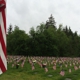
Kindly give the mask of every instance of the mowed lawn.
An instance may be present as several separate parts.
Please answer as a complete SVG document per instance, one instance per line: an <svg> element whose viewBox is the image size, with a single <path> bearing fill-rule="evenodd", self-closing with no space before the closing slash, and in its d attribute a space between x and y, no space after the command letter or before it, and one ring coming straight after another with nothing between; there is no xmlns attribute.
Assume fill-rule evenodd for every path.
<svg viewBox="0 0 80 80"><path fill-rule="evenodd" d="M19 67L17 70L16 67L13 67L12 69L12 63L9 63L8 65L8 69L4 74L0 75L0 80L80 80L80 69L76 70L75 71L73 66L70 67L69 65L67 68L63 65L63 67L65 71L65 75L63 76L60 75L60 72L61 70L59 66L56 67L56 70L53 70L52 66L50 66L52 65L48 66L48 72L45 72L44 68L41 68L36 62L35 66L35 70L33 70L31 69L31 65L28 63L27 58L23 68L20 66ZM69 74L69 68L73 69L72 70L71 74L70 72Z"/></svg>

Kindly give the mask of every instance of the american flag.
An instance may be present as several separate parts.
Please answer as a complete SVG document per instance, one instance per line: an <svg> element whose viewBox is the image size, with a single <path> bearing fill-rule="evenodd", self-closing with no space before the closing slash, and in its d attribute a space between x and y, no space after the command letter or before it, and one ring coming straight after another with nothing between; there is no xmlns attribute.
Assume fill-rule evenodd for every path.
<svg viewBox="0 0 80 80"><path fill-rule="evenodd" d="M46 66L45 68L45 72L48 72L48 68Z"/></svg>
<svg viewBox="0 0 80 80"><path fill-rule="evenodd" d="M6 48L6 16L5 12L6 8L6 1L4 0L0 0L0 74L1 74L7 70L7 61Z"/></svg>
<svg viewBox="0 0 80 80"><path fill-rule="evenodd" d="M62 70L60 73L61 76L64 76L65 74L64 70L63 72Z"/></svg>
<svg viewBox="0 0 80 80"><path fill-rule="evenodd" d="M35 68L32 64L32 70L36 69Z"/></svg>
<svg viewBox="0 0 80 80"><path fill-rule="evenodd" d="M56 70L56 66L53 66L53 69Z"/></svg>
<svg viewBox="0 0 80 80"><path fill-rule="evenodd" d="M71 69L69 69L69 73L71 73Z"/></svg>
<svg viewBox="0 0 80 80"><path fill-rule="evenodd" d="M76 66L73 67L75 68L73 69L78 70L78 67Z"/></svg>

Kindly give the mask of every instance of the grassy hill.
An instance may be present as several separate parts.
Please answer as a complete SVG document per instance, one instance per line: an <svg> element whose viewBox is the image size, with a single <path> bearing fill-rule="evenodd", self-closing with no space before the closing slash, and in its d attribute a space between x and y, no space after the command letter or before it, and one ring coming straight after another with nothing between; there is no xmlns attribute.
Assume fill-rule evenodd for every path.
<svg viewBox="0 0 80 80"><path fill-rule="evenodd" d="M63 63L63 68L65 72L65 75L63 76L60 75L61 68L57 65L56 68L56 70L53 70L52 65L48 65L48 72L45 72L44 68L41 68L36 62L34 66L36 67L35 68L33 71L30 64L27 60L27 58L25 62L23 69L21 66L22 65L19 65L19 67L17 70L15 65L12 69L12 63L9 63L8 65L8 69L4 74L0 75L0 80L80 80L80 69L76 70L74 70L74 66L71 66L70 68L69 64L67 68L66 68ZM73 69L72 70L71 74L70 72L69 74L69 68ZM79 66L79 65L80 64L76 65ZM20 63L19 64L22 64Z"/></svg>

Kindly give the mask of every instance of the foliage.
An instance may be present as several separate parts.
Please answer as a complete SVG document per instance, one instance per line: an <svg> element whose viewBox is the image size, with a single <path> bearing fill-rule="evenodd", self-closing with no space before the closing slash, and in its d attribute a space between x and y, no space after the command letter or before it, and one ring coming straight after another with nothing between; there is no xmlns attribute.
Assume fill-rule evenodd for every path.
<svg viewBox="0 0 80 80"><path fill-rule="evenodd" d="M62 23L61 25L60 23L59 28L52 27L52 25L55 26L55 21L53 20L51 21L53 21L50 26L49 24L47 29L47 25L43 23L42 23L36 27L36 30L32 27L29 32L29 34L26 34L25 31L21 30L20 30L18 26L15 26L14 30L12 32L11 26L9 27L9 31L7 35L7 52L8 54L19 55L34 56L58 56L56 57L61 56L68 56L75 57L73 56L77 57L80 56L80 36L76 33L78 32L74 32L74 34L71 29L66 26L67 27L63 27ZM52 24L53 22L54 24Z"/></svg>
<svg viewBox="0 0 80 80"><path fill-rule="evenodd" d="M23 30L19 30L19 26L18 28L16 25L14 30L11 34L7 34L7 48L8 54L19 55L23 55L23 54L26 55L27 53L27 46L26 48L27 44L27 41L29 37ZM26 54L24 54L24 53L25 53Z"/></svg>

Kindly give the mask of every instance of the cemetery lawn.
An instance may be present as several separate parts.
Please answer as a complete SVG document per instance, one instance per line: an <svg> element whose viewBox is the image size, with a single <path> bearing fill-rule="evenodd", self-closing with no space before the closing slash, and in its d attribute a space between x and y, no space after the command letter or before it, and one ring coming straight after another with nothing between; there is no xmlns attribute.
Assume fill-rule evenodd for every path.
<svg viewBox="0 0 80 80"><path fill-rule="evenodd" d="M0 80L80 80L80 69L76 70L74 70L70 73L69 74L68 70L70 66L66 68L67 67L64 67L65 73L65 74L66 75L62 76L59 74L61 70L60 69L57 65L57 69L55 70L52 69L52 66L49 66L48 68L48 72L45 72L43 68L42 68L37 64L35 64L35 70L32 71L31 66L27 61L27 58L23 68L20 67L20 65L18 69L15 68L17 67L13 67L12 69L11 63L9 64L8 65L8 69L4 74L0 75ZM73 69L73 66L70 68Z"/></svg>

